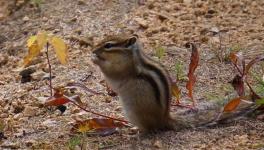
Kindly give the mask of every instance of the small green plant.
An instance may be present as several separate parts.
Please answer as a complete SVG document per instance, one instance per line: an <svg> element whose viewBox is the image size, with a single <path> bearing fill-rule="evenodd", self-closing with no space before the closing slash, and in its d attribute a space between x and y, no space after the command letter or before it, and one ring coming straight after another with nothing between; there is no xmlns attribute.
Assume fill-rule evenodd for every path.
<svg viewBox="0 0 264 150"><path fill-rule="evenodd" d="M41 3L42 5L43 0L31 0L30 2L37 7L40 7Z"/></svg>
<svg viewBox="0 0 264 150"><path fill-rule="evenodd" d="M234 45L226 49L226 53L225 51L223 60L226 62L230 61L229 57L231 53L238 53L238 52L243 50L240 44L234 44Z"/></svg>
<svg viewBox="0 0 264 150"><path fill-rule="evenodd" d="M78 135L76 136L75 136L70 139L69 138L68 144L67 144L69 149L72 150L76 149L76 146L79 146L77 145L81 146L83 142L82 137L83 136Z"/></svg>
<svg viewBox="0 0 264 150"><path fill-rule="evenodd" d="M258 73L254 72L253 71L252 75L257 82L256 83L254 87L255 87L256 93L257 93L262 96L264 96L264 80L263 76Z"/></svg>
<svg viewBox="0 0 264 150"><path fill-rule="evenodd" d="M162 59L165 53L165 49L163 47L159 46L155 49L155 52L156 56L160 59Z"/></svg>
<svg viewBox="0 0 264 150"><path fill-rule="evenodd" d="M174 66L174 69L176 76L177 81L180 81L187 80L187 78L184 74L183 67L183 63L181 61L177 61Z"/></svg>

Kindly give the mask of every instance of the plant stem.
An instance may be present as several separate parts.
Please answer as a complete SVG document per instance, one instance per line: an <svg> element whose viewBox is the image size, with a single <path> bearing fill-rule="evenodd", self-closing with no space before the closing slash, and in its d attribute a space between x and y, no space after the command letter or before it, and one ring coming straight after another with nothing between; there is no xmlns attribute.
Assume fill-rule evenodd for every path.
<svg viewBox="0 0 264 150"><path fill-rule="evenodd" d="M49 49L49 44L47 41L46 48L46 53L47 59L49 70L49 81L50 95L51 97L53 94L52 88L53 90L52 85L52 75L51 68L52 70L49 58L48 47Z"/></svg>
<svg viewBox="0 0 264 150"><path fill-rule="evenodd" d="M95 112L91 110L88 110L77 103L71 98L64 95L69 101L84 111L87 112L97 115L103 117L114 120L122 122L127 124L128 122L128 121L116 118L101 114Z"/></svg>

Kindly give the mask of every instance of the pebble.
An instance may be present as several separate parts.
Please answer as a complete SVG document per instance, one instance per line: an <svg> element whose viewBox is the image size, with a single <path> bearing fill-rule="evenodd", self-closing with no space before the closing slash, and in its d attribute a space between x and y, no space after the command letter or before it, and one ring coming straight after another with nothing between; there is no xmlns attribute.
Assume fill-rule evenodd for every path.
<svg viewBox="0 0 264 150"><path fill-rule="evenodd" d="M27 117L31 117L36 115L37 111L37 109L40 109L38 107L26 106L23 112L24 116Z"/></svg>

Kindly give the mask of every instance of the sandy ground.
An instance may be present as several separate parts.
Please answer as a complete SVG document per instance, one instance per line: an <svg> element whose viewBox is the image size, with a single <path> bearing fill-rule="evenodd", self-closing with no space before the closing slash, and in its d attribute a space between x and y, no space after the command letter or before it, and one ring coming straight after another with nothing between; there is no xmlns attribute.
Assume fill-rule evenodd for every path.
<svg viewBox="0 0 264 150"><path fill-rule="evenodd" d="M239 120L227 125L212 128L183 130L178 132L170 131L142 137L136 134L130 134L130 130L126 128L114 135L103 137L81 135L71 132L72 124L79 119L83 120L97 116L83 112L73 105L67 105L68 109L62 116L58 110L54 111L43 107L41 103L41 97L49 95L47 81L41 79L48 74L45 55L39 56L32 66L36 71L33 75L33 81L22 84L18 69L23 58L27 54L26 41L29 36L35 34L39 31L44 30L57 35L65 40L69 48L69 65L61 66L52 53L51 61L53 66L54 86L66 85L70 81L80 82L92 89L106 93L106 89L100 82L103 78L100 72L90 61L91 47L106 35L127 32L138 34L147 54L157 59L156 50L162 47L165 51L164 56L160 60L173 76L175 76L175 63L183 63L183 75L186 76L189 62L190 51L183 46L187 42L194 42L198 45L200 53L200 62L197 72L197 82L194 95L198 103L198 109L204 109L204 103L226 102L236 95L229 83L236 71L227 59L230 51L241 51L248 60L264 53L263 34L264 21L263 17L264 9L264 1L260 0L251 1L243 0L233 0L227 2L223 0L145 0L78 0L74 1L68 0L45 0L38 8L27 3L20 6L8 17L0 22L0 114L1 124L5 124L3 131L6 138L0 138L1 149L70 149L74 139L79 138L79 143L73 149L259 149L264 148L264 126L263 121L252 119ZM123 118L122 110L117 97L92 95L83 91L77 91L82 95L82 99L92 110L108 115ZM186 92L183 88L186 82L183 78L178 84L183 90L183 101L186 101ZM174 106L172 113L189 111ZM257 74L263 75L263 66L256 66ZM183 114L182 118L188 119Z"/></svg>

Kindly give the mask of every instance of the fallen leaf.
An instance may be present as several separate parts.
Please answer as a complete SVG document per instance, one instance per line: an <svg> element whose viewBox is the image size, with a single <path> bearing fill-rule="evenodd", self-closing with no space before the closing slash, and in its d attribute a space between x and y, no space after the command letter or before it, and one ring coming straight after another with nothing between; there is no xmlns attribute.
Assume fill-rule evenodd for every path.
<svg viewBox="0 0 264 150"><path fill-rule="evenodd" d="M71 101L63 96L59 97L55 97L51 96L53 97L48 98L44 105L47 106L59 106L67 103Z"/></svg>
<svg viewBox="0 0 264 150"><path fill-rule="evenodd" d="M58 58L62 64L66 64L67 62L67 55L68 57L67 47L63 40L59 38L54 36L54 37L51 38L50 42L52 46L53 46L55 51Z"/></svg>
<svg viewBox="0 0 264 150"><path fill-rule="evenodd" d="M116 132L118 127L123 127L124 125L123 123L119 122L115 122L115 121L111 119L99 118L94 118L83 121L77 121L73 128L73 131L77 132L93 134L94 135L99 135L104 136L112 134Z"/></svg>
<svg viewBox="0 0 264 150"><path fill-rule="evenodd" d="M187 43L186 46L190 47L192 49L191 60L190 64L189 65L189 70L188 77L189 79L186 85L186 87L188 90L188 95L191 99L193 102L194 104L193 91L193 87L196 81L196 77L195 77L194 73L198 65L199 61L199 53L197 47L192 43Z"/></svg>
<svg viewBox="0 0 264 150"><path fill-rule="evenodd" d="M223 113L224 112L230 112L236 109L239 104L240 104L242 97L238 97L236 98L235 98L228 102L224 107Z"/></svg>
<svg viewBox="0 0 264 150"><path fill-rule="evenodd" d="M66 97L65 98L63 89L55 89L55 91L53 95L54 96L49 97L45 103L43 104L46 106L59 106L67 103L71 101Z"/></svg>
<svg viewBox="0 0 264 150"><path fill-rule="evenodd" d="M53 95L54 96L49 97L44 104L46 106L57 106L57 110L58 108L62 113L66 110L65 106L61 106L69 102L73 102L79 105L80 106L84 106L84 105L81 100L79 96L78 95L66 96L64 93L65 88L57 88L59 89L55 89L55 91Z"/></svg>

